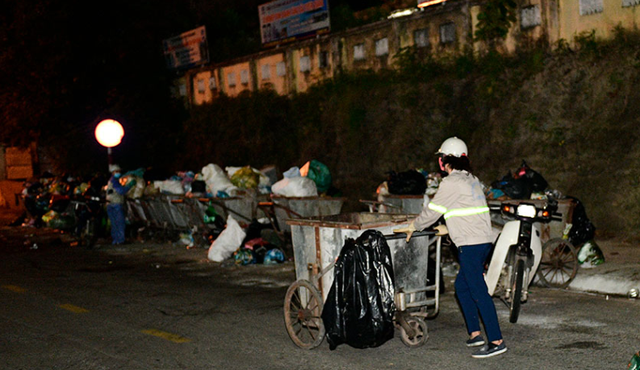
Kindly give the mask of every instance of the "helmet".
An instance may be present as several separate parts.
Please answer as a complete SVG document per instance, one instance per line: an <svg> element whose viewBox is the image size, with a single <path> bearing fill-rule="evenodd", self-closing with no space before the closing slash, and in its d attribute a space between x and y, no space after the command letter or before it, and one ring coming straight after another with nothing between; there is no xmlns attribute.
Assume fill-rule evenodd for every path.
<svg viewBox="0 0 640 370"><path fill-rule="evenodd" d="M118 164L110 164L109 167L109 172L114 173L112 172L121 171L121 169Z"/></svg>
<svg viewBox="0 0 640 370"><path fill-rule="evenodd" d="M449 155L457 157L466 156L468 155L468 150L465 142L460 139L456 137L452 137L445 140L436 154L441 155Z"/></svg>

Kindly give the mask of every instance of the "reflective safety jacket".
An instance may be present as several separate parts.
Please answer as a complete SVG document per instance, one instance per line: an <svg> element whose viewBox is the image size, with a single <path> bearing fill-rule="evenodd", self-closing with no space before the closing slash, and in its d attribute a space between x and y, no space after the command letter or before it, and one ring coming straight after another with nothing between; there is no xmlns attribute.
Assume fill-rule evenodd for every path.
<svg viewBox="0 0 640 370"><path fill-rule="evenodd" d="M443 179L433 199L425 206L420 214L414 221L415 230L422 230L436 222L443 214L452 241L458 246L493 243L490 215L483 189L478 179L467 171L453 170L448 176Z"/></svg>

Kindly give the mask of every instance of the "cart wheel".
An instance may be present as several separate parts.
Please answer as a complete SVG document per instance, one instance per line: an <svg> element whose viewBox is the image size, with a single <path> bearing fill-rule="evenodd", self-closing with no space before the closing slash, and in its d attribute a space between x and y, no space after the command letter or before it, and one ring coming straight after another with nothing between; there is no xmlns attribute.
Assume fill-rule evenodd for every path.
<svg viewBox="0 0 640 370"><path fill-rule="evenodd" d="M577 252L574 246L568 240L560 238L556 238L550 240L544 244L540 264L537 275L543 285L548 287L561 288L567 287L576 276L579 266Z"/></svg>
<svg viewBox="0 0 640 370"><path fill-rule="evenodd" d="M401 335L402 342L407 346L411 348L416 347L422 346L426 342L428 338L428 334L427 325L425 321L419 317L414 316L407 318L407 322L416 332L412 339L407 334L404 328L400 327Z"/></svg>
<svg viewBox="0 0 640 370"><path fill-rule="evenodd" d="M325 331L321 316L323 306L322 297L319 291L312 283L307 280L298 280L291 284L285 296L284 311L285 326L290 337L297 346L304 349L313 349L320 345L324 339Z"/></svg>

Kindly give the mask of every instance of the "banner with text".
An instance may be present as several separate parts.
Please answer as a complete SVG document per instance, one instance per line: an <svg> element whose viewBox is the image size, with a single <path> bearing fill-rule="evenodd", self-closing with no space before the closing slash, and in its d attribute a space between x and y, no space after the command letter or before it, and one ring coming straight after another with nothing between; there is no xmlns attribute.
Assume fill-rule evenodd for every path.
<svg viewBox="0 0 640 370"><path fill-rule="evenodd" d="M265 46L269 46L329 32L330 28L329 12L327 0L276 0L259 6L259 11L262 41Z"/></svg>
<svg viewBox="0 0 640 370"><path fill-rule="evenodd" d="M172 69L187 68L204 64L209 62L209 54L208 50L205 26L202 26L171 38L163 40L163 46L166 63L168 68Z"/></svg>

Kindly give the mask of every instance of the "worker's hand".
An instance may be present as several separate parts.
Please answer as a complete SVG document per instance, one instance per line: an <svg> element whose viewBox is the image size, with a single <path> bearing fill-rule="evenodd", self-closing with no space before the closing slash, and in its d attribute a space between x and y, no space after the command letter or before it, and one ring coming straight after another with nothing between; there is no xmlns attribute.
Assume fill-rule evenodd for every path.
<svg viewBox="0 0 640 370"><path fill-rule="evenodd" d="M436 236L443 236L448 234L448 228L446 227L447 226L443 224L435 227L434 228L435 232L436 230Z"/></svg>
<svg viewBox="0 0 640 370"><path fill-rule="evenodd" d="M413 222L411 222L406 228L394 229L393 232L396 233L406 233L407 236L406 239L407 244L410 240L412 235L416 230Z"/></svg>

